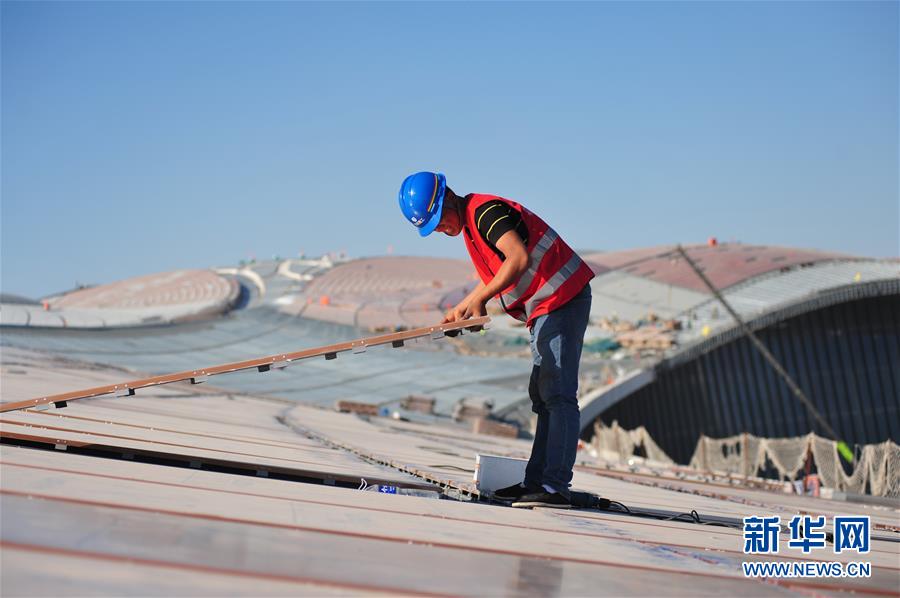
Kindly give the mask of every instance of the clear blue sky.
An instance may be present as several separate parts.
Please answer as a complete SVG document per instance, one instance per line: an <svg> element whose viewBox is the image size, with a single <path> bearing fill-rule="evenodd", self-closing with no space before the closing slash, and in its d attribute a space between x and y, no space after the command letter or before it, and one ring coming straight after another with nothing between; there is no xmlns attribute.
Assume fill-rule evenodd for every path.
<svg viewBox="0 0 900 598"><path fill-rule="evenodd" d="M234 264L252 254L260 258L345 250L352 256L384 254L390 244L396 254L466 256L461 239L420 238L400 215L395 195L405 174L420 169L442 170L455 191L493 193L516 199L542 215L576 247L606 250L719 239L840 251L867 256L898 256L898 2L506 3L334 3L2 2L2 20L2 290L36 297L83 283L100 283L170 269Z"/></svg>

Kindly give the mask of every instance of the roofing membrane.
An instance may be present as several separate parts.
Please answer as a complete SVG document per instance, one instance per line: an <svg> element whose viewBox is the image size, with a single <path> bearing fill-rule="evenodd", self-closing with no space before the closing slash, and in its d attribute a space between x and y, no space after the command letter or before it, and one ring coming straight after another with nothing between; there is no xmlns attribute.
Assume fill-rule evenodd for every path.
<svg viewBox="0 0 900 598"><path fill-rule="evenodd" d="M870 579L745 579L739 563L761 559L744 553L741 529L635 517L611 511L520 510L483 503L381 493L372 482L413 490L470 487L475 452L514 456L527 455L529 441L482 437L457 430L378 418L370 419L262 398L230 395L212 387L176 385L153 389L137 397L84 400L54 412L0 415L2 434L27 419L32 436L61 436L61 428L77 430L86 447L33 442L18 447L6 436L0 451L0 551L0 587L4 595L209 595L317 595L367 593L447 595L769 595L847 592L877 595L894 594L900 575L900 543L876 539L866 559L873 567ZM897 509L793 496L726 485L680 472L610 467L581 452L573 485L623 502L632 509L680 514L696 509L703 521L733 521L747 515L864 514L872 517L875 538L897 537ZM4 401L79 382L101 383L118 377L121 372L21 351L3 351ZM216 468L219 463L235 459L235 448L260 469L280 461L310 461L302 466L332 478L277 479ZM852 562L853 554L803 553L783 548L778 560ZM204 449L187 454L197 462L185 467L171 464L185 456L185 444L202 440ZM365 479L370 487L342 482L341 474ZM145 453L124 435L151 446Z"/></svg>

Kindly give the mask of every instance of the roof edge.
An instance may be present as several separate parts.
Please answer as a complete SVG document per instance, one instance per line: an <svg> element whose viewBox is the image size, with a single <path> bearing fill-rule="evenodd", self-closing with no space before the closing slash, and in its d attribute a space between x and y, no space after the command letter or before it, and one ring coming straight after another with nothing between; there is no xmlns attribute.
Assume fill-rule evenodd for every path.
<svg viewBox="0 0 900 598"><path fill-rule="evenodd" d="M844 285L823 290L812 296L808 296L793 302L783 304L747 322L748 327L754 332L799 315L835 305L865 298L900 295L900 278L896 279L885 279ZM676 354L662 360L654 366L657 371L672 369L694 359L744 335L742 328L736 324L735 325L710 337L688 345Z"/></svg>

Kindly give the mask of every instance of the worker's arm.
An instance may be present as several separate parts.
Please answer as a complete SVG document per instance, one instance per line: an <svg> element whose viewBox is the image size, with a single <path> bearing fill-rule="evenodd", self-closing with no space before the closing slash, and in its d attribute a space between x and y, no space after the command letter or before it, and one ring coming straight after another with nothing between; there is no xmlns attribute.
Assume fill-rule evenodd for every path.
<svg viewBox="0 0 900 598"><path fill-rule="evenodd" d="M527 269L529 265L529 256L526 248L520 236L513 229L503 234L496 242L496 247L504 254L505 258L502 265L490 282L473 292L461 319L484 316L486 312L485 304L494 296L518 280Z"/></svg>

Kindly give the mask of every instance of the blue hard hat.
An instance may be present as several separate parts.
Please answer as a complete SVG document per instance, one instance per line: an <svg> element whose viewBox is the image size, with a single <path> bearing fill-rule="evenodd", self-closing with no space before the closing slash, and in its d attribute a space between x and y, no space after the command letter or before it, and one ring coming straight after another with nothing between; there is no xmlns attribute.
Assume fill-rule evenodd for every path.
<svg viewBox="0 0 900 598"><path fill-rule="evenodd" d="M399 193L399 205L406 219L418 228L421 236L426 236L433 232L440 222L444 197L446 188L446 180L444 174L429 172L419 172L409 176L403 181Z"/></svg>

